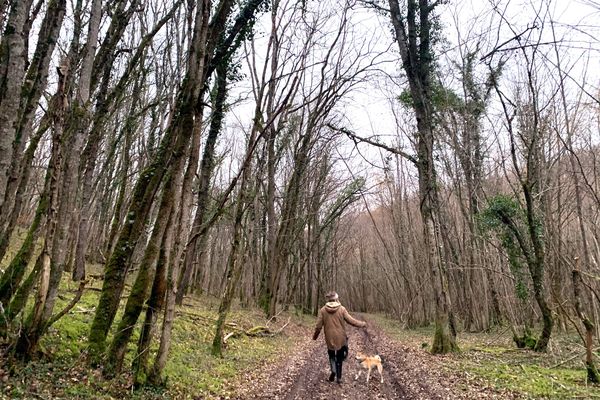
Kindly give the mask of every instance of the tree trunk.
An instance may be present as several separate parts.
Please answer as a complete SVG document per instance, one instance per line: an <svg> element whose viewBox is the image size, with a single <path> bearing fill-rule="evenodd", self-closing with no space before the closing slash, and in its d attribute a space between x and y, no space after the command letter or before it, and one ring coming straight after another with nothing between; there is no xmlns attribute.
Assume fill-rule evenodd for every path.
<svg viewBox="0 0 600 400"><path fill-rule="evenodd" d="M178 114L173 123L163 138L157 157L154 162L143 171L135 186L131 204L128 211L127 220L121 230L113 252L106 265L103 286L97 310L90 331L89 339L92 362L97 362L104 349L106 336L117 311L132 252L146 225L147 218L159 185L165 173L170 160L171 151L181 151L186 146L188 137L181 133L193 130L193 119L191 113L189 101L184 99L182 94L179 99Z"/></svg>
<svg viewBox="0 0 600 400"><path fill-rule="evenodd" d="M203 237L208 233L201 234L201 231L206 231L204 225L207 219L208 204L210 200L210 181L215 168L215 152L218 136L221 131L222 122L224 117L224 93L220 94L218 87L215 102L215 111L212 116L211 123L204 147L203 156L201 164L197 201L196 213L192 224L192 228L189 241L186 246L183 264L183 272L178 286L176 303L181 305L186 291L189 288L190 280L194 267L194 262L198 256L198 249L204 247L198 245L198 241L203 241ZM199 125L196 129L200 132ZM201 124L199 119L197 125Z"/></svg>
<svg viewBox="0 0 600 400"><path fill-rule="evenodd" d="M528 184L524 184L523 188L527 209L527 223L533 249L534 260L529 266L532 279L535 298L542 314L543 328L535 347L535 351L545 351L549 342L554 323L551 311L547 303L544 287L544 260L545 260L543 244L539 235L537 223L534 216L535 214L531 189Z"/></svg>
<svg viewBox="0 0 600 400"><path fill-rule="evenodd" d="M4 27L5 19L6 15L9 5L10 1L8 0L0 0L0 27ZM2 37L2 33L0 33L0 38Z"/></svg>
<svg viewBox="0 0 600 400"><path fill-rule="evenodd" d="M50 182L53 172L52 168L48 168L46 174L44 191L41 195L37 206L35 215L24 240L16 255L11 261L9 265L0 278L0 303L7 305L18 288L25 273L28 264L35 250L35 245L45 220L49 205L49 198Z"/></svg>
<svg viewBox="0 0 600 400"><path fill-rule="evenodd" d="M27 358L31 356L36 349L39 340L45 328L45 323L50 317L46 305L50 295L54 295L54 289L50 292L50 285L57 285L56 278L56 269L53 272L52 257L56 255L54 247L56 244L55 239L62 207L58 203L61 196L61 184L60 179L65 171L67 164L64 160L64 146L63 141L66 99L66 83L69 79L68 63L66 59L59 69L59 82L57 92L59 94L56 98L57 104L54 110L53 121L52 164L49 169L51 173L48 183L48 218L45 235L44 247L39 257L44 261L38 261L42 267L36 301L26 321L24 329L20 332L15 350L20 355ZM53 299L50 299L53 307Z"/></svg>
<svg viewBox="0 0 600 400"><path fill-rule="evenodd" d="M211 73L211 67L228 68L228 52L233 50L228 46L238 46L234 42L235 34L230 42L222 41L224 33L224 25L228 15L231 11L231 3L218 10L222 12L215 16L216 20L209 24L210 3L204 0L197 8L195 20L194 35L191 46L193 56L190 64L193 68L191 77L198 79L207 79ZM148 378L151 383L160 383L162 372L165 366L170 346L171 334L175 313L175 305L181 265L180 261L177 257L170 262L171 267L168 274L168 288L166 296L165 314L159 348L153 367ZM238 22L247 23L248 19L252 17L259 3L249 3L241 12L233 27L238 26ZM206 86L199 86L193 92L195 101L201 103L204 92ZM205 54L212 54L213 49L218 60L214 65L215 59L205 65ZM195 132L193 126L186 132ZM204 85L204 80L196 83ZM221 78L218 73L217 79ZM180 212L187 212L187 209ZM214 30L210 30L211 26Z"/></svg>
<svg viewBox="0 0 600 400"><path fill-rule="evenodd" d="M6 218L7 221L0 220L0 260L3 259L9 246L12 235L17 225L17 221L23 206L23 197L25 194L32 170L32 162L39 143L43 136L50 126L52 110L49 110L44 116L36 133L31 139L26 151L21 159L19 170L18 185L13 198L9 198L2 207L1 218ZM50 100L50 104L55 104L54 98ZM7 188L7 195L9 195L10 188ZM12 210L8 208L12 203Z"/></svg>
<svg viewBox="0 0 600 400"><path fill-rule="evenodd" d="M126 276L129 269L132 252L145 229L149 213L153 204L156 192L168 168L172 155L182 152L188 145L189 137L186 133L193 129L194 106L201 87L203 75L197 64L199 55L196 47L197 43L193 41L190 53L188 69L184 83L178 94L173 117L162 139L158 150L152 163L144 168L133 189L132 199L128 211L126 220L121 229L113 251L106 264L103 286L95 316L90 329L89 341L90 361L94 364L99 362L101 354L104 350L106 337L117 311ZM177 7L178 1L170 11L145 38L151 38L158 30L173 14ZM95 79L92 75L92 86ZM119 91L125 91L123 86ZM149 43L145 41L144 46Z"/></svg>
<svg viewBox="0 0 600 400"><path fill-rule="evenodd" d="M59 0L50 2L40 27L39 38L37 45L20 90L20 97L18 115L14 124L15 132L12 155L4 197L0 199L0 231L9 238L15 226L10 223L15 221L20 210L19 205L15 206L17 191L24 174L28 172L30 160L23 160L23 152L25 145L29 140L35 114L42 92L46 89L49 66L62 24L65 11L65 1ZM33 139L33 150L38 146ZM74 26L76 32L79 26ZM0 248L0 254L4 253Z"/></svg>
<svg viewBox="0 0 600 400"><path fill-rule="evenodd" d="M578 316L584 325L586 332L585 344L586 350L586 361L585 361L587 373L587 382L590 383L596 384L600 383L600 374L595 365L593 357L593 347L594 323L588 318L583 309L581 302L581 286L582 280L580 272L578 268L579 266L579 258L575 258L576 268L572 272L572 280L573 284L575 308Z"/></svg>
<svg viewBox="0 0 600 400"><path fill-rule="evenodd" d="M112 214L112 220L106 243L105 251L110 255L114 250L115 241L119 230L122 226L122 210L125 205L125 199L127 188L128 177L131 157L130 156L130 149L132 141L133 130L126 130L125 143L122 151L120 165L120 169L117 175L119 181L118 192L116 196L116 200L114 206L114 210Z"/></svg>
<svg viewBox="0 0 600 400"><path fill-rule="evenodd" d="M13 144L15 140L16 130L15 123L17 119L20 102L21 87L25 73L26 57L26 44L27 36L24 30L31 6L33 0L23 0L11 4L6 27L0 43L0 154L0 205L3 209L8 175L13 156Z"/></svg>
<svg viewBox="0 0 600 400"><path fill-rule="evenodd" d="M242 229L242 224L247 195L247 174L245 172L240 184L240 191L236 200L236 207L234 227L232 242L225 275L225 288L221 297L215 329L215 333L212 344L211 351L214 356L222 356L223 332L226 317L230 309L235 292L238 288L239 279L243 268L238 261L241 243Z"/></svg>
<svg viewBox="0 0 600 400"><path fill-rule="evenodd" d="M247 206L251 199L248 190L248 186L251 170L247 165L242 174L238 196L235 201L235 208L233 234L231 241L231 245L225 275L225 287L221 298L211 351L214 356L222 356L223 331L225 320L230 308L235 292L238 288L238 284L242 269L241 263L238 262L242 237L242 225ZM217 69L217 89L218 96L221 96L221 100L218 104L223 105L227 91L227 74L228 64L222 67ZM246 159L251 154L258 131L257 121L255 121L247 146ZM223 111L222 107L219 111Z"/></svg>
<svg viewBox="0 0 600 400"><path fill-rule="evenodd" d="M173 267L168 270L167 286L168 285L165 303L165 310L160 342L158 351L152 368L148 376L148 381L153 384L156 385L162 384L162 372L165 367L170 348L171 340L171 335L175 314L175 299L177 288L179 269L180 264L171 262L170 265Z"/></svg>
<svg viewBox="0 0 600 400"><path fill-rule="evenodd" d="M73 107L80 116L83 121L80 122L81 136L87 124L84 122L89 120L90 112L89 98L91 89L91 83L92 69L96 53L101 16L101 12L102 0L93 0L91 7L87 39L83 53L83 57L78 90L79 90L76 102ZM89 217L88 213L91 208L91 204L89 204L91 179L94 164L91 161L89 156L83 158L88 164L83 177L82 197L78 233L76 236L76 242L74 262L72 277L74 281L80 281L85 279L85 258L87 247L87 238L89 227ZM135 89L133 93L139 93Z"/></svg>
<svg viewBox="0 0 600 400"><path fill-rule="evenodd" d="M162 242L151 292L147 305L145 319L141 331L138 343L137 353L132 366L134 377L134 382L137 387L145 382L147 373L147 362L150 350L150 345L155 328L159 312L163 307L165 300L165 296L167 289L167 275L170 263L170 244L172 237L174 227L170 220ZM173 213L171 213L171 218L173 217Z"/></svg>
<svg viewBox="0 0 600 400"><path fill-rule="evenodd" d="M178 195L176 191L181 186L181 174L185 159L185 150L181 154L174 154L174 165L167 178L157 216L150 239L146 247L137 276L127 300L123 316L119 324L108 353L108 359L104 371L105 375L110 376L121 371L123 361L128 344L138 319L148 295L149 286L151 279L151 272L155 267L160 250L160 246L166 230L170 216L174 211L174 198Z"/></svg>
<svg viewBox="0 0 600 400"><path fill-rule="evenodd" d="M433 125L433 107L430 83L433 66L433 59L431 45L431 32L432 26L431 13L437 3L432 4L427 0L408 0L406 8L406 17L402 13L398 0L389 0L391 18L405 71L408 79L417 125L417 156L416 163L419 179L420 209L424 232L424 240L428 254L427 259L432 275L432 283L436 306L435 331L432 349L434 354L457 350L455 330L452 326L450 297L448 291L448 283L444 251L439 251L437 247L442 245L440 227L442 223L438 191L438 185L435 169L433 153L434 138Z"/></svg>

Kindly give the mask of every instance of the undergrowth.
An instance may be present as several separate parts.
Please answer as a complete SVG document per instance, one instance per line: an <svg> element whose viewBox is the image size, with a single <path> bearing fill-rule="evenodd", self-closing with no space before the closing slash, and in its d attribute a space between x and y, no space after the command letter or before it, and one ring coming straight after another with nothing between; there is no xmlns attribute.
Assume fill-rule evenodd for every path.
<svg viewBox="0 0 600 400"><path fill-rule="evenodd" d="M167 383L165 387L149 387L133 390L132 378L127 372L112 380L104 380L100 370L89 369L85 360L88 333L98 299L101 282L95 282L69 314L57 321L40 343L40 352L37 359L26 364L0 357L0 399L113 399L117 398L138 399L205 399L226 397L232 394L232 384L234 379L271 360L292 343L285 333L271 337L238 337L230 339L222 359L209 355L217 312L217 305L214 299L186 299L183 307L179 307L173 330L170 355L164 373ZM258 325L265 325L264 317L259 311L236 308L231 313L227 321L245 329ZM70 301L76 288L74 283L64 283L57 306L57 311ZM129 346L124 366L125 371L129 369L136 349L138 329ZM157 349L159 337L155 337L153 352ZM154 360L152 353L149 360ZM120 319L119 313L115 321Z"/></svg>
<svg viewBox="0 0 600 400"><path fill-rule="evenodd" d="M585 356L578 337L568 333L558 333L554 335L548 352L542 353L516 348L508 328L500 328L490 333L472 333L460 332L457 339L461 349L459 353L444 356L443 361L444 368L450 373L460 371L467 377L481 379L491 386L519 394L526 399L600 399L600 386L591 386L586 384L586 369L583 361ZM399 323L380 315L371 316L390 336L408 346L419 351L428 351L433 335L433 327L425 327L414 329L402 329Z"/></svg>

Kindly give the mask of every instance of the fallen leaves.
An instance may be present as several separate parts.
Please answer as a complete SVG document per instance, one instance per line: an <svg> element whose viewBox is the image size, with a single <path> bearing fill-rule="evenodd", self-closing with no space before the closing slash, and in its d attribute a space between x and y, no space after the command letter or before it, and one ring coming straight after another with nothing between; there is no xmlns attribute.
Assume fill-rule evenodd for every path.
<svg viewBox="0 0 600 400"><path fill-rule="evenodd" d="M449 356L433 356L414 343L405 343L392 339L370 321L368 331L348 328L349 335L350 355L344 365L344 376L342 384L338 385L327 381L329 370L325 346L322 340L310 341L310 328L297 329L293 332L296 336L295 346L283 355L279 362L265 366L264 369L251 371L241 376L234 389L237 399L306 400L317 400L334 398L345 399L376 399L383 400L402 399L413 400L454 399L518 399L519 395L497 389L471 374L459 371L449 372L446 367L450 360ZM380 383L378 379L373 379L367 384L363 377L357 381L353 379L360 368L353 358L357 351L382 355L384 363L384 384Z"/></svg>

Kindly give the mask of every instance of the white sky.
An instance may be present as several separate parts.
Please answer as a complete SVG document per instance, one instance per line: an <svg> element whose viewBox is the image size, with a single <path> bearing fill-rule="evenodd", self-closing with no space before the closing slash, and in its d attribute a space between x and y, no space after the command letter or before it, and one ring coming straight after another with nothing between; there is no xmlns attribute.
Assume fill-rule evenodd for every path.
<svg viewBox="0 0 600 400"><path fill-rule="evenodd" d="M546 21L554 21L564 69L569 71L575 80L581 83L585 73L589 92L598 93L598 73L600 69L600 25L599 21L600 5L595 7L582 0L539 0L532 6L529 1L513 0L462 0L452 1L440 8L444 45L438 50L442 73L446 73L451 62L459 59L458 44L473 49L477 41L481 41L481 53L485 54L514 35L505 22L501 23L500 14L493 9L494 4L501 11L517 33L534 25L536 12L547 12L549 16ZM392 111L393 97L401 93L405 85L398 59L397 46L393 41L389 19L373 11L358 7L351 12L351 17L359 31L363 31L365 36L379 35L377 51L387 51L385 56L390 62L381 66L383 73L379 73L354 92L340 107L347 120L347 126L360 135L365 137L377 135L387 144L398 145L411 152L410 142L398 132L406 132L407 126L403 125L399 128ZM387 155L379 149L363 144L359 146L360 156L349 140L347 145L340 149L340 153L353 156L351 162L353 173L368 176L372 184L380 178L382 172L372 165L382 165L381 157ZM237 108L228 121L235 124L245 120L249 122L253 106L248 105ZM530 31L534 36L542 34L542 41L552 42L550 25ZM554 59L553 45L546 45L542 53L546 53ZM511 76L510 65L503 78L509 82L519 76ZM450 75L441 77L445 84L457 81ZM501 47L505 49L517 45L512 42ZM263 29L268 32L269 22ZM502 52L506 57L512 52ZM570 81L574 93L576 88Z"/></svg>

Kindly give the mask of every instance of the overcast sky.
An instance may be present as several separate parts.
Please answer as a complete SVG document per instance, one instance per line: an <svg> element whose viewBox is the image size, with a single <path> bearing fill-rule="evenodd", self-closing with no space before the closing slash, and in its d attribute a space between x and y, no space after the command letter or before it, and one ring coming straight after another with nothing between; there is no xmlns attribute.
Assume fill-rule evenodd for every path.
<svg viewBox="0 0 600 400"><path fill-rule="evenodd" d="M514 36L514 32L521 32L536 25L529 33L535 37L541 36L541 42L553 42L549 21L554 22L563 68L569 72L573 79L568 84L581 83L585 73L587 89L598 94L598 73L600 69L600 35L599 22L600 6L585 0L551 0L536 1L504 0L461 0L451 1L439 8L441 18L443 43L438 46L437 52L440 64L440 78L444 84L452 85L457 80L452 75L449 65L460 58L459 45L465 48L473 49L476 43L480 41L481 53L485 54L500 46L499 56L516 59L516 51L509 51L517 42L503 43ZM373 52L388 52L383 56L390 62L380 65L384 73L376 74L353 93L340 107L347 120L347 125L363 136L379 135L381 139L389 144L399 145L410 150L410 142L398 132L407 129L406 124L397 125L392 108L398 104L393 98L403 90L405 84L398 59L397 46L393 40L388 18L363 7L357 7L350 13L354 25L365 37L378 36L377 45ZM352 155L351 165L354 173L371 176L381 175L373 165L381 165L381 150L361 144L359 155L349 141L340 151L343 156ZM236 115L229 117L229 123L236 124L249 118L252 106L242 106L234 111ZM546 44L541 52L547 54L550 62L555 62L553 44ZM509 61L509 69L503 78L508 85L518 78L510 69ZM546 26L542 26L536 14L546 15ZM264 32L268 32L268 18L263 24ZM237 91L244 91L243 82Z"/></svg>

